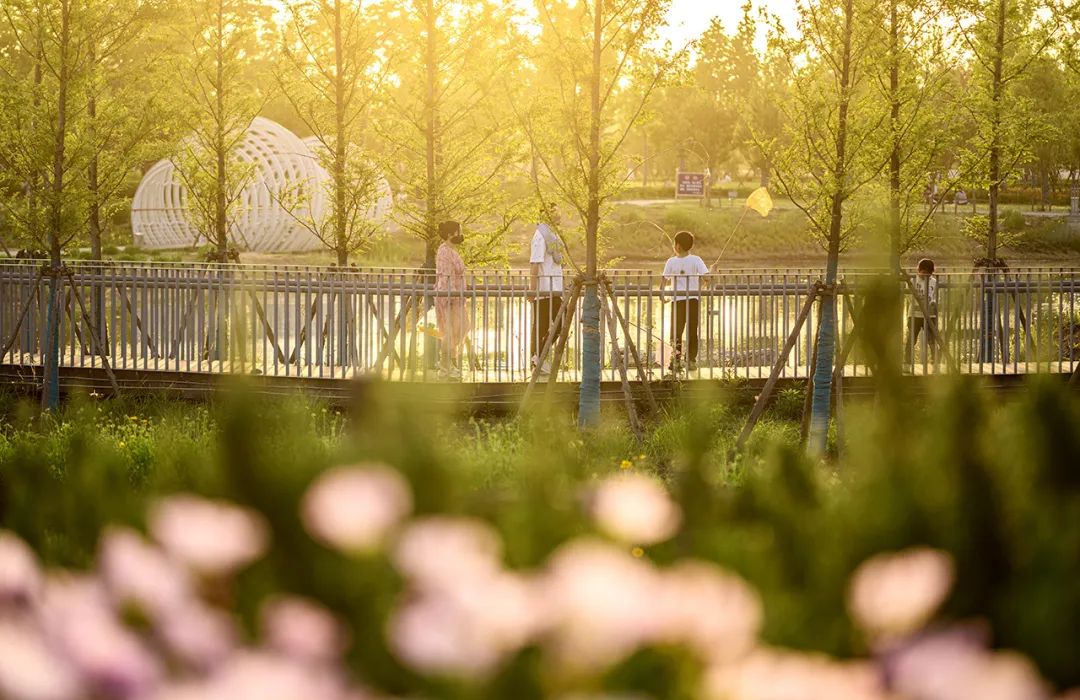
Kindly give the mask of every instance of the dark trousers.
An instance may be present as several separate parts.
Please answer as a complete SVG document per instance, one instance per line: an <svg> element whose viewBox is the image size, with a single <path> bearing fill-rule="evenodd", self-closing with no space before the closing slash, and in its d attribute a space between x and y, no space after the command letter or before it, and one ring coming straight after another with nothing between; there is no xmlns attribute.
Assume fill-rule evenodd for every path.
<svg viewBox="0 0 1080 700"><path fill-rule="evenodd" d="M938 337L936 324L937 320L934 316L928 319L913 316L908 318L908 338L905 353L905 362L912 363L914 356L914 351L920 334L925 327L927 334L926 340L928 349L929 362L934 362L936 358Z"/></svg>
<svg viewBox="0 0 1080 700"><path fill-rule="evenodd" d="M689 362L696 363L698 352L699 318L700 314L700 299L693 298L673 301L672 341L674 348L675 356L681 360L685 357ZM688 345L688 354L684 357L683 350L683 341L684 329L687 335Z"/></svg>
<svg viewBox="0 0 1080 700"><path fill-rule="evenodd" d="M531 357L539 357L552 326L562 306L562 296L541 296L531 301L532 308L531 347ZM557 325L555 329L556 334L560 331ZM554 341L551 348L554 349Z"/></svg>

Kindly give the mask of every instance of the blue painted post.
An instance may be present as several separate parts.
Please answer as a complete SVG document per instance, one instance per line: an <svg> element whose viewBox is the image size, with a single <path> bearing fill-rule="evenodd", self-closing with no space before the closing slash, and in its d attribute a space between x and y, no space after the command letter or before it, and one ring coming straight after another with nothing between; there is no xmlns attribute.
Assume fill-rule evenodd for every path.
<svg viewBox="0 0 1080 700"><path fill-rule="evenodd" d="M582 316L582 373L579 397L578 424L582 429L598 426L600 418L600 373L601 357L598 286L595 277L590 277L584 282Z"/></svg>

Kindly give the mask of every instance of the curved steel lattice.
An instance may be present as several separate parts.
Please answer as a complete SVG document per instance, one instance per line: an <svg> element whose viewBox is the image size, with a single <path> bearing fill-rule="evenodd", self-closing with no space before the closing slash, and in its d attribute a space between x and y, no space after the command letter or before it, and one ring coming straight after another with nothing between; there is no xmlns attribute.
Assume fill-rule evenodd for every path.
<svg viewBox="0 0 1080 700"><path fill-rule="evenodd" d="M283 126L265 118L257 117L253 121L237 153L239 160L256 165L256 175L243 191L231 234L232 242L242 249L258 251L293 251L319 248L320 242L300 220L319 219L326 213L326 185L330 177L319 164L312 147L313 139L301 139ZM137 189L132 204L131 221L135 243L148 248L173 248L198 244L199 234L187 215L185 188L172 160L163 160L154 165L144 176ZM389 185L384 178L380 184L380 197L369 214L380 221L386 216L392 203ZM300 199L308 204L288 212L279 204L282 198L293 199L298 188L306 194Z"/></svg>

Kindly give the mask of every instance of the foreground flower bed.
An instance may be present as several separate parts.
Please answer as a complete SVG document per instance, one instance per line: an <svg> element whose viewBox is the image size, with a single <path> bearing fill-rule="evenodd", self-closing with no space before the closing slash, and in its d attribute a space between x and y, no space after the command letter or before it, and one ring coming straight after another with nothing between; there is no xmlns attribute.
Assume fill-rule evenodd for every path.
<svg viewBox="0 0 1080 700"><path fill-rule="evenodd" d="M43 571L32 550L12 533L0 532L0 695L11 700L60 700L79 698L228 699L381 697L382 693L351 673L343 658L352 638L381 635L400 662L418 674L458 681L464 687L481 688L525 648L539 649L542 681L565 692L587 689L610 669L648 646L683 655L690 672L679 691L695 697L740 700L799 698L994 698L1024 700L1050 697L1050 688L1029 660L1011 651L989 651L989 631L977 624L931 625L953 582L953 563L945 553L925 548L878 555L857 568L849 590L849 608L875 653L865 660L839 660L767 646L758 638L763 614L760 596L742 578L718 566L688 557L658 568L632 542L652 544L672 537L681 514L658 482L641 474L618 475L600 482L589 496L596 525L614 539L583 536L564 543L535 571L510 570L503 564L499 534L479 519L447 516L412 517L409 486L387 465L362 465L329 471L308 490L301 513L310 535L351 558L387 557L403 582L392 611L383 627L350 628L317 601L272 591L259 601L258 625L247 635L229 604L232 578L272 546L261 514L227 503L178 494L152 506L148 539L126 527L105 532L93 571Z"/></svg>
<svg viewBox="0 0 1080 700"><path fill-rule="evenodd" d="M97 423L66 422L62 470L41 471L38 451L16 445L0 463L0 697L5 700L207 698L701 698L761 700L844 698L915 700L1064 698L1076 681L1077 608L1080 405L1059 387L1037 386L1008 406L991 409L979 392L959 386L921 414L881 401L870 411L849 410L848 444L835 463L815 465L783 441L733 463L725 462L727 430L711 409L673 416L629 455L624 435L570 433L558 420L523 423L462 441L405 406L386 405L335 427L343 439L333 446L285 406L243 400L215 411L215 433L190 438L211 448L145 463L127 485L111 476L111 452L92 440Z"/></svg>

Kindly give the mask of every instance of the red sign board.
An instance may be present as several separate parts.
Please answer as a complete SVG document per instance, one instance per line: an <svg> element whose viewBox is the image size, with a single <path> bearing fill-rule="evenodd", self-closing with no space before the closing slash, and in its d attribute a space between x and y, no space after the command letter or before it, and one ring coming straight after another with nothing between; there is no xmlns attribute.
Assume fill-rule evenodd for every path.
<svg viewBox="0 0 1080 700"><path fill-rule="evenodd" d="M703 173L677 172L677 178L676 197L686 197L703 198L705 195L706 181L706 175Z"/></svg>

